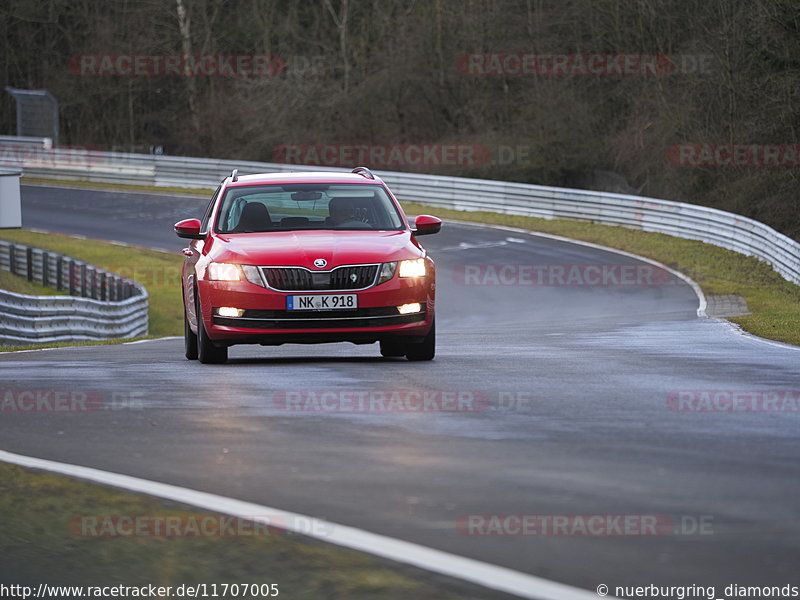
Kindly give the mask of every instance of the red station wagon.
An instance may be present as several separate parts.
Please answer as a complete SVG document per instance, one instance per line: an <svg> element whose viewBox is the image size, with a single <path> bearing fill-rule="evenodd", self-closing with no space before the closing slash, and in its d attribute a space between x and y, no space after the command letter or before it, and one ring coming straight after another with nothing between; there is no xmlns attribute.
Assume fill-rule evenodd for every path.
<svg viewBox="0 0 800 600"><path fill-rule="evenodd" d="M425 362L435 355L435 265L416 238L440 231L441 220L423 214L416 218L413 230L398 202L387 186L364 166L347 173L323 172L258 174L238 177L236 170L224 180L211 199L203 219L186 219L174 225L177 236L194 240L183 251L186 256L182 272L186 358L206 363L226 362L230 345L247 343L262 344L349 342L360 344L379 342L381 355Z"/></svg>

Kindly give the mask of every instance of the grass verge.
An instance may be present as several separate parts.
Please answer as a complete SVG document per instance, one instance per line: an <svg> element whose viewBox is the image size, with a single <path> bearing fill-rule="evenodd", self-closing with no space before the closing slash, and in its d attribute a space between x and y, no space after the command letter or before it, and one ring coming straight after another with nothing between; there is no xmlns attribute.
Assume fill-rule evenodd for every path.
<svg viewBox="0 0 800 600"><path fill-rule="evenodd" d="M0 538L3 582L30 585L45 583L61 586L141 586L145 585L170 586L208 584L209 594L212 584L278 584L279 598L306 600L323 598L451 600L473 598L509 598L471 585L296 535L261 530L258 535L235 535L227 537L82 536L81 517L114 516L182 517L186 523L214 514L170 502L0 463L0 518L3 534Z"/></svg>
<svg viewBox="0 0 800 600"><path fill-rule="evenodd" d="M102 190L127 191L138 193L146 192L153 193L188 195L192 196L196 195L210 198L214 188L194 188L150 186L127 184L112 184L99 182L83 181L56 180L41 178L21 177L20 180L21 185L37 185L59 187L69 187L88 188Z"/></svg>
<svg viewBox="0 0 800 600"><path fill-rule="evenodd" d="M0 269L0 290L20 294L38 296L63 295L63 292L59 292L53 289L39 285L35 283L28 281L26 277L13 274L11 272Z"/></svg>

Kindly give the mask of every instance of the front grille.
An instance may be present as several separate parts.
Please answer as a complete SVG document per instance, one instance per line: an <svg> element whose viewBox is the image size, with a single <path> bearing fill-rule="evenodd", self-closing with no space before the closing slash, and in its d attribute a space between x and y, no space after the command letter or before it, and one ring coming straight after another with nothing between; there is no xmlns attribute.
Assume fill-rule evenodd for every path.
<svg viewBox="0 0 800 600"><path fill-rule="evenodd" d="M376 279L380 265L354 265L350 266L342 266L326 272L314 272L301 267L262 267L263 274L270 288L281 291L323 291L358 290L372 286Z"/></svg>

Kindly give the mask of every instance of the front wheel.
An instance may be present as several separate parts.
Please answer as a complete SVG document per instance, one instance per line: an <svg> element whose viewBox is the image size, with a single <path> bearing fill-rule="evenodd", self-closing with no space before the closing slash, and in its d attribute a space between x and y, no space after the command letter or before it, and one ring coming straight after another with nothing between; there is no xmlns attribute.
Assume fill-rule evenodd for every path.
<svg viewBox="0 0 800 600"><path fill-rule="evenodd" d="M198 357L198 344L197 335L193 332L191 330L185 308L184 309L184 331L185 355L188 360L196 360Z"/></svg>
<svg viewBox="0 0 800 600"><path fill-rule="evenodd" d="M406 348L406 356L409 361L429 361L433 359L435 355L435 321L434 321L429 332L425 337L422 342L416 343L409 343Z"/></svg>
<svg viewBox="0 0 800 600"><path fill-rule="evenodd" d="M224 346L222 347L215 346L213 342L208 336L203 323L202 314L199 301L197 302L197 348L198 360L204 364L215 364L227 362L228 352L228 348Z"/></svg>

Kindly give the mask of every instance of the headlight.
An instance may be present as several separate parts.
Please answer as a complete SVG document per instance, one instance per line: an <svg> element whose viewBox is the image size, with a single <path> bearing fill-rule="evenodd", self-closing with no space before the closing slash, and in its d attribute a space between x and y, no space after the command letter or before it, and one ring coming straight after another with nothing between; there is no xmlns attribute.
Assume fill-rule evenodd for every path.
<svg viewBox="0 0 800 600"><path fill-rule="evenodd" d="M424 277L426 274L425 258L420 258L418 259L400 261L399 266L399 276L404 278L411 277Z"/></svg>
<svg viewBox="0 0 800 600"><path fill-rule="evenodd" d="M380 284L390 280L394 276L397 266L397 262L391 262L389 263L383 263L381 267L380 275L378 280L378 284Z"/></svg>
<svg viewBox="0 0 800 600"><path fill-rule="evenodd" d="M208 265L206 273L209 280L218 281L240 281L242 278L242 272L240 266L236 264L220 263L213 262Z"/></svg>

